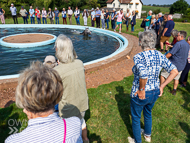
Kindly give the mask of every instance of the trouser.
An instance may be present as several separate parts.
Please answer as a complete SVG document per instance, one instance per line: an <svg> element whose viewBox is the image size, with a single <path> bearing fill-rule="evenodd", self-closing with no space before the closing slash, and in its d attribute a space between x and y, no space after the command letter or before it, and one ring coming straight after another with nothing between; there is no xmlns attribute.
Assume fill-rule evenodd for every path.
<svg viewBox="0 0 190 143"><path fill-rule="evenodd" d="M47 24L47 21L45 17L42 17L43 25L44 23Z"/></svg>
<svg viewBox="0 0 190 143"><path fill-rule="evenodd" d="M144 120L144 135L147 136L151 136L152 122L152 109L156 101L159 97L160 91L160 89L156 89L158 90L146 91L145 94L145 99L143 100L139 99L138 95L135 97L131 98L130 104L131 108L132 124L133 135L135 140L135 143L141 143L141 124L140 126L141 113L143 110Z"/></svg>
<svg viewBox="0 0 190 143"><path fill-rule="evenodd" d="M112 29L115 29L115 20L111 20Z"/></svg>
<svg viewBox="0 0 190 143"><path fill-rule="evenodd" d="M56 24L59 24L59 17L55 17Z"/></svg>
<svg viewBox="0 0 190 143"><path fill-rule="evenodd" d="M94 27L94 20L91 20L91 26Z"/></svg>
<svg viewBox="0 0 190 143"><path fill-rule="evenodd" d="M84 26L87 26L87 17L83 17L84 22Z"/></svg>
<svg viewBox="0 0 190 143"><path fill-rule="evenodd" d="M99 28L100 28L100 17L96 17L96 27Z"/></svg>
<svg viewBox="0 0 190 143"><path fill-rule="evenodd" d="M108 30L109 28L109 19L106 19L107 27Z"/></svg>
<svg viewBox="0 0 190 143"><path fill-rule="evenodd" d="M24 24L28 24L27 17L23 16L22 19L23 17Z"/></svg>
<svg viewBox="0 0 190 143"><path fill-rule="evenodd" d="M12 15L14 22L14 24L18 24L17 15Z"/></svg>
<svg viewBox="0 0 190 143"><path fill-rule="evenodd" d="M80 17L79 15L76 19L75 17L77 25L80 25Z"/></svg>
<svg viewBox="0 0 190 143"><path fill-rule="evenodd" d="M190 70L190 63L188 63L188 59L185 67L181 75L180 82L180 83L187 82L189 70Z"/></svg>
<svg viewBox="0 0 190 143"><path fill-rule="evenodd" d="M134 32L134 26L135 25L131 24L131 31Z"/></svg>
<svg viewBox="0 0 190 143"><path fill-rule="evenodd" d="M66 18L63 18L63 24L67 24Z"/></svg>
<svg viewBox="0 0 190 143"><path fill-rule="evenodd" d="M71 26L72 24L72 16L69 16L69 20Z"/></svg>
<svg viewBox="0 0 190 143"><path fill-rule="evenodd" d="M5 24L4 15L2 15L4 14L0 15L0 17L2 24Z"/></svg>
<svg viewBox="0 0 190 143"><path fill-rule="evenodd" d="M102 24L102 28L105 28L105 19L101 19Z"/></svg>
<svg viewBox="0 0 190 143"><path fill-rule="evenodd" d="M50 18L50 23L53 24L54 24L54 22L53 18Z"/></svg>
<svg viewBox="0 0 190 143"><path fill-rule="evenodd" d="M30 17L31 21L31 24L35 24L35 17Z"/></svg>
<svg viewBox="0 0 190 143"><path fill-rule="evenodd" d="M41 18L37 18L38 25L39 24L41 24Z"/></svg>

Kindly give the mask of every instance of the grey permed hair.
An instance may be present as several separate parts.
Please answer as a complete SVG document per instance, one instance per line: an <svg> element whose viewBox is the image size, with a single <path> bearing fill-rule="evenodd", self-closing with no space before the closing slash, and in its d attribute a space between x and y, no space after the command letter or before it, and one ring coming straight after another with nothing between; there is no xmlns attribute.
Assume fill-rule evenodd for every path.
<svg viewBox="0 0 190 143"><path fill-rule="evenodd" d="M151 31L139 32L138 37L139 35L139 46L141 46L142 50L151 49L155 49L156 42L157 38L157 36L154 30L149 30Z"/></svg>
<svg viewBox="0 0 190 143"><path fill-rule="evenodd" d="M179 31L177 30L172 30L171 33L172 36L175 37L178 35Z"/></svg>

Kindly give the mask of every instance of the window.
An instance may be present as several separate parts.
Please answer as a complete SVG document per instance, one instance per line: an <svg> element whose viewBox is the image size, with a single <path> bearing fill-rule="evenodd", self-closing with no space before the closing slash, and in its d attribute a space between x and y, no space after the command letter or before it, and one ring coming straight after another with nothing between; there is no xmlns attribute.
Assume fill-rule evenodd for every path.
<svg viewBox="0 0 190 143"><path fill-rule="evenodd" d="M119 3L119 7L120 9L120 5Z"/></svg>
<svg viewBox="0 0 190 143"><path fill-rule="evenodd" d="M115 3L113 3L113 7L115 7Z"/></svg>
<svg viewBox="0 0 190 143"><path fill-rule="evenodd" d="M133 4L129 4L129 8L131 8Z"/></svg>
<svg viewBox="0 0 190 143"><path fill-rule="evenodd" d="M137 6L138 6L136 3L135 7L137 10Z"/></svg>

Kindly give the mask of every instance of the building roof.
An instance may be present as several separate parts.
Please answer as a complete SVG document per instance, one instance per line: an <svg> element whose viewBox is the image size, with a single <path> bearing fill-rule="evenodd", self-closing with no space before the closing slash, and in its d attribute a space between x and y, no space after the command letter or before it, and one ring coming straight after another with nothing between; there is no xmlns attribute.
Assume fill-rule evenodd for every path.
<svg viewBox="0 0 190 143"><path fill-rule="evenodd" d="M120 0L118 1L122 4L128 4L133 0ZM111 3L115 0L109 0L105 3ZM142 4L143 4L141 0L139 0Z"/></svg>

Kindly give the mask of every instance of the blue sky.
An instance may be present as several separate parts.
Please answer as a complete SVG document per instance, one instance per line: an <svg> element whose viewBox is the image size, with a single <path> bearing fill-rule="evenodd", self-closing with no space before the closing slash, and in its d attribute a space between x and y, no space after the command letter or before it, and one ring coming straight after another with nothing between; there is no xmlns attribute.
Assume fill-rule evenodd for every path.
<svg viewBox="0 0 190 143"><path fill-rule="evenodd" d="M172 4L176 1L178 0L142 0L143 4L147 5L148 4L161 4L159 5L168 4ZM187 1L190 5L190 0L186 0Z"/></svg>

